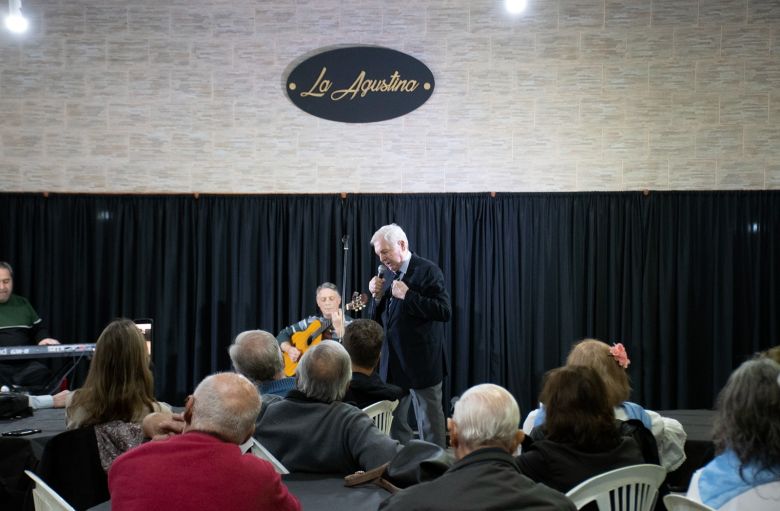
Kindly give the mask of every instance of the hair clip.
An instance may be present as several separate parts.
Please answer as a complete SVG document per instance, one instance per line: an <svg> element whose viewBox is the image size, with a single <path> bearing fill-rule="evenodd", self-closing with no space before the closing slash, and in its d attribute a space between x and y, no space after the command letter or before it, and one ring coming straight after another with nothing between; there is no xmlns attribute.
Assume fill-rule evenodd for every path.
<svg viewBox="0 0 780 511"><path fill-rule="evenodd" d="M627 353L622 343L614 343L609 349L610 354L617 362L622 368L627 369L630 363L630 359L628 358Z"/></svg>

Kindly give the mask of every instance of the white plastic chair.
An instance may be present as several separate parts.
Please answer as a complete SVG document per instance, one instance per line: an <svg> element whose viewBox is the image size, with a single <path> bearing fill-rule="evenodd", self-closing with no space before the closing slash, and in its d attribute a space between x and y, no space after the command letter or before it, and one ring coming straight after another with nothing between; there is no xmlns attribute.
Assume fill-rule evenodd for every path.
<svg viewBox="0 0 780 511"><path fill-rule="evenodd" d="M254 438L252 438L251 453L256 456L272 464L277 473L284 475L290 473L282 463Z"/></svg>
<svg viewBox="0 0 780 511"><path fill-rule="evenodd" d="M651 464L640 464L616 469L593 477L581 483L565 494L574 502L577 509L581 509L591 502L596 501L599 511L651 511L654 507L659 487L666 477L666 471L662 466Z"/></svg>
<svg viewBox="0 0 780 511"><path fill-rule="evenodd" d="M393 412L399 404L399 400L392 401L384 400L372 404L364 408L363 411L371 418L378 429L389 435L393 419Z"/></svg>
<svg viewBox="0 0 780 511"><path fill-rule="evenodd" d="M35 486L32 491L34 502L35 511L75 511L75 509L70 505L38 476L29 470L24 471L34 482Z"/></svg>
<svg viewBox="0 0 780 511"><path fill-rule="evenodd" d="M683 495L669 494L664 497L663 500L664 504L668 511L715 511L715 509L706 505L691 499Z"/></svg>

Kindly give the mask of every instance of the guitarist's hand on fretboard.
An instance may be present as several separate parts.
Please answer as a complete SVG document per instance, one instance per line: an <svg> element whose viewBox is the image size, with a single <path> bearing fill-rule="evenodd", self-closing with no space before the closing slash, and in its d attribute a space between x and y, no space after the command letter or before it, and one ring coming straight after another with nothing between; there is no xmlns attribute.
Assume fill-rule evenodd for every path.
<svg viewBox="0 0 780 511"><path fill-rule="evenodd" d="M333 327L336 333L340 339L344 337L344 319L343 314L341 309L337 309L337 310L333 312L330 318Z"/></svg>

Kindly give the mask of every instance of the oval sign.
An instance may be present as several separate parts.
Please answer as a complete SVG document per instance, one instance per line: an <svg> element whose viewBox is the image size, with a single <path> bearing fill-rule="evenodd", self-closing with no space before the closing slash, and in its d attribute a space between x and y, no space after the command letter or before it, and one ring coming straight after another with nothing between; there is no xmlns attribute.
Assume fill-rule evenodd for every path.
<svg viewBox="0 0 780 511"><path fill-rule="evenodd" d="M431 70L417 59L401 52L383 47L355 46L328 50L306 59L292 70L286 80L287 93L294 104L309 114L322 118L339 122L362 123L382 121L405 115L424 104L434 91L434 79Z"/></svg>

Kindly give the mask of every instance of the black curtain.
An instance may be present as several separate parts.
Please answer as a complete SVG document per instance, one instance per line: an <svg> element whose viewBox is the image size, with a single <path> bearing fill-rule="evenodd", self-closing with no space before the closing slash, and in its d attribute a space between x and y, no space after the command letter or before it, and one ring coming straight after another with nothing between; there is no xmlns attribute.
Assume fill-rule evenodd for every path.
<svg viewBox="0 0 780 511"><path fill-rule="evenodd" d="M678 192L632 193L363 195L181 196L123 196L0 194L0 258L15 265L15 291L30 299L55 336L66 342L94 342L106 323L116 316L153 318L155 373L159 396L178 405L200 379L211 372L230 369L226 349L237 332L254 327L273 331L316 311L314 289L325 280L342 287L344 257L347 261L346 292L365 291L378 263L369 242L375 229L388 222L398 222L407 232L412 250L440 264L452 297L453 319L446 327L449 374L445 382L445 400L480 382L496 382L509 388L525 411L534 406L543 372L562 363L573 341L589 336L627 345L635 400L655 409L709 407L731 370L755 351L778 344L780 192L756 192Z"/></svg>
<svg viewBox="0 0 780 511"><path fill-rule="evenodd" d="M230 368L227 348L235 336L243 330L261 328L275 333L284 326L316 311L315 288L325 280L340 284L341 268L341 241L343 230L341 199L337 196L311 196L201 197L197 202L196 276L191 288L195 295L195 308L192 312L193 334L191 340L181 340L180 352L186 354L188 374L184 383L190 387L209 373ZM170 364L171 375L181 376L182 364ZM178 384L176 391L184 392Z"/></svg>
<svg viewBox="0 0 780 511"><path fill-rule="evenodd" d="M198 307L198 299L193 284L197 283L197 266L196 235L198 204L192 197L54 195L50 197L23 194L0 197L0 218L4 219L0 239L0 259L10 262L14 268L14 292L27 297L48 325L50 334L64 342L95 342L105 324L117 317L154 319L154 357L158 391L168 395L191 387L195 373L183 358L196 350L192 342L195 338L195 311Z"/></svg>

